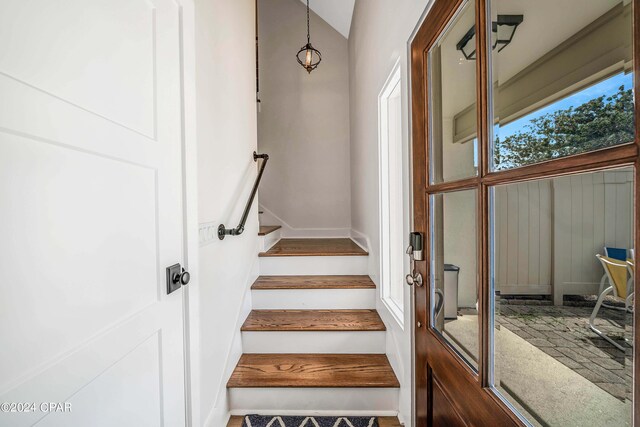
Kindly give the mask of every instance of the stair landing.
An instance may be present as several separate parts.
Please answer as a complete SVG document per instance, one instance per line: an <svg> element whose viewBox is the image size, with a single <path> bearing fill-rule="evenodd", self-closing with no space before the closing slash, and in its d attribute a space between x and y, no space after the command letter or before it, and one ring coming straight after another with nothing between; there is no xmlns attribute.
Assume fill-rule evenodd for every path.
<svg viewBox="0 0 640 427"><path fill-rule="evenodd" d="M259 231L258 235L260 236L264 236L269 234L281 228L281 226L279 225L262 225L259 227Z"/></svg>
<svg viewBox="0 0 640 427"><path fill-rule="evenodd" d="M259 254L260 257L306 256L366 256L369 254L349 238L323 238L303 239L282 239L267 251Z"/></svg>

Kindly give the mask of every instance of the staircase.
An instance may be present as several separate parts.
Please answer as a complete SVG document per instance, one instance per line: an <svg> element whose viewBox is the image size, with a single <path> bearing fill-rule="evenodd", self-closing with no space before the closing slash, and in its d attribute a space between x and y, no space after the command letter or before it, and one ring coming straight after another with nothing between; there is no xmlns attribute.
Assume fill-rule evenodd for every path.
<svg viewBox="0 0 640 427"><path fill-rule="evenodd" d="M251 287L252 310L242 327L243 354L227 384L233 415L260 413L266 415L393 415L397 412L399 383L385 354L385 326L375 308L376 286L367 275L367 253L350 239L278 239L273 243L266 242L268 235L279 231L260 227L264 234L264 250L260 255L260 276Z"/></svg>

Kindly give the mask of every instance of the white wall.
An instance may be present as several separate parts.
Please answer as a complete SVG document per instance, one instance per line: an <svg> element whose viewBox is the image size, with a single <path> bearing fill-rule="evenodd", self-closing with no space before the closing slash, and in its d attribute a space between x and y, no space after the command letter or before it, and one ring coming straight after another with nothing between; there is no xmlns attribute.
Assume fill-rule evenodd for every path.
<svg viewBox="0 0 640 427"><path fill-rule="evenodd" d="M554 180L554 215L553 234L554 256L553 282L554 300L555 304L561 304L563 294L593 294L604 271L594 256L604 252L603 246L622 248L633 248L633 171L625 168L614 171L600 172L558 178Z"/></svg>
<svg viewBox="0 0 640 427"><path fill-rule="evenodd" d="M494 195L495 229L495 286L503 294L550 294L552 289L553 253L553 180L537 180L496 187ZM561 197L567 197L566 191Z"/></svg>
<svg viewBox="0 0 640 427"><path fill-rule="evenodd" d="M631 248L633 243L633 173L627 168L611 171L599 172L499 186L495 189L496 235L496 261L495 286L504 294L553 294L556 303L561 304L563 294L590 294L595 292L604 271L594 255L604 253L603 247Z"/></svg>
<svg viewBox="0 0 640 427"><path fill-rule="evenodd" d="M200 419L207 426L218 427L226 425L228 410L226 380L241 354L239 326L250 307L248 288L256 275L258 215L256 205L252 210L243 235L219 241L216 234L218 224L223 223L229 227L237 225L255 177L257 169L252 157L257 141L257 127L255 95L255 23L254 0L195 0L196 31L196 86L198 154L198 191L200 234L199 276L200 320Z"/></svg>
<svg viewBox="0 0 640 427"><path fill-rule="evenodd" d="M298 0L259 0L259 53L261 110L258 116L259 150L271 156L260 189L260 203L288 226L283 229L283 235L287 235L290 229L319 229L340 230L346 236L351 224L349 149L349 88L347 39L312 12L311 17L311 42L322 54L322 61L316 70L309 74L296 61L295 54L306 42L306 7Z"/></svg>
<svg viewBox="0 0 640 427"><path fill-rule="evenodd" d="M368 239L370 275L379 287L380 243L378 209L378 123L378 95L399 57L402 65L402 77L403 127L404 143L403 154L405 165L404 174L405 203L409 206L410 183L409 148L409 108L407 48L409 39L427 5L428 0L383 1L357 0L354 12L349 42L351 149L350 161L351 169L351 218L355 236L360 242ZM388 328L387 354L401 383L400 400L400 416L408 426L411 422L411 344L412 322L409 308L405 310L404 331L398 324L379 298L378 309ZM411 214L406 208L404 238L406 247ZM409 286L405 290L405 307L411 307Z"/></svg>

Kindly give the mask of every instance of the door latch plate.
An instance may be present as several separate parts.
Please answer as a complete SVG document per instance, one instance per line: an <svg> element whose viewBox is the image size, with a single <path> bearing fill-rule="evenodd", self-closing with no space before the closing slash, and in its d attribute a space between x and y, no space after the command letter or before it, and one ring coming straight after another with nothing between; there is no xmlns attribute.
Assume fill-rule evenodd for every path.
<svg viewBox="0 0 640 427"><path fill-rule="evenodd" d="M173 292L177 290L182 286L180 280L176 280L175 278L179 278L181 274L182 270L181 269L181 265L178 263L166 268L167 293L167 294L171 294Z"/></svg>

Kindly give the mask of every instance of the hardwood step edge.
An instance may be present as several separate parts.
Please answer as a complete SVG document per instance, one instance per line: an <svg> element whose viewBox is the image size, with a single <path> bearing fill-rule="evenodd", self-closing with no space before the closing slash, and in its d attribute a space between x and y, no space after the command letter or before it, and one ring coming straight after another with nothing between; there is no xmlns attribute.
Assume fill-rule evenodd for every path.
<svg viewBox="0 0 640 427"><path fill-rule="evenodd" d="M302 252L294 253L272 253L268 252L260 252L257 256L266 258L289 257L345 257L367 256L370 254L367 252L362 253L360 252L354 252L348 251L328 253Z"/></svg>
<svg viewBox="0 0 640 427"><path fill-rule="evenodd" d="M317 388L321 389L332 388L400 388L400 383L385 354L304 354L291 353L275 354L245 353L241 357L226 385L227 388ZM372 372L366 372L364 377L349 378L349 374L357 373L372 366L376 369ZM320 377L328 370L337 370L341 375L331 375L327 378ZM281 369L284 365L288 370L295 367L296 371L291 373ZM272 368L269 373L262 374L264 367ZM307 372L303 371L312 368ZM316 378L311 377L316 374Z"/></svg>
<svg viewBox="0 0 640 427"><path fill-rule="evenodd" d="M376 309L349 309L317 310L252 310L247 317L241 328L241 332L382 332L386 331L386 327L379 314ZM255 319L256 316L272 314L276 317L286 318L288 315L292 318L288 323L280 324L276 321L265 325L253 325L260 322ZM330 320L331 315L337 316L342 315L353 315L355 319L347 321L345 325L339 327L340 321L323 323L321 317L325 316ZM315 322L317 326L312 325L296 326L293 322L297 321L296 316L302 314L308 314L312 318L320 319Z"/></svg>
<svg viewBox="0 0 640 427"><path fill-rule="evenodd" d="M271 275L259 276L254 282L251 287L252 290L294 290L298 289L303 290L326 289L374 289L377 287L368 275L311 275L305 276L297 275L293 276Z"/></svg>

